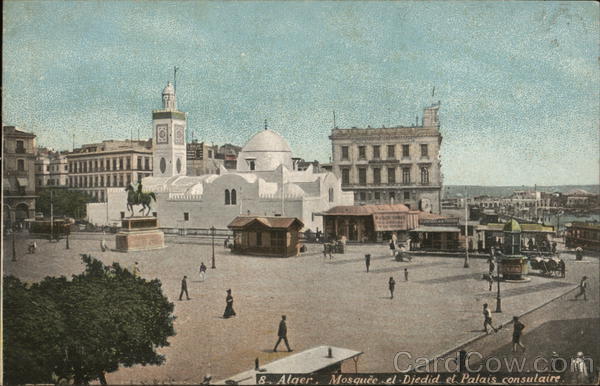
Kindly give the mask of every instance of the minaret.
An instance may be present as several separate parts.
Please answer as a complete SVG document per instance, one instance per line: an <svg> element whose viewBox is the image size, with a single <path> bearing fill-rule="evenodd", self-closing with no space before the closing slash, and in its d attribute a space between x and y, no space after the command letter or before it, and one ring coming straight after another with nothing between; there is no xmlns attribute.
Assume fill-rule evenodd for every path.
<svg viewBox="0 0 600 386"><path fill-rule="evenodd" d="M153 110L152 114L153 122L153 176L158 177L169 177L173 176L186 175L186 113L177 110L175 89L169 81L162 93L163 110Z"/></svg>

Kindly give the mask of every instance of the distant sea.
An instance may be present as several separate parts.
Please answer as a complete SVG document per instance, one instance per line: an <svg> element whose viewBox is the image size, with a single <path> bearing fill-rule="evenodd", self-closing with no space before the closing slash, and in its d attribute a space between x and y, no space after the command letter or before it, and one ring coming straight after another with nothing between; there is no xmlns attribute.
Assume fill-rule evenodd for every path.
<svg viewBox="0 0 600 386"><path fill-rule="evenodd" d="M443 187L443 190L442 194L444 198L453 198L463 196L466 188L468 197L474 197L487 195L493 197L508 197L515 191L533 191L535 188L538 191L550 193L555 192L565 193L575 189L581 189L591 193L600 194L600 185L570 185L548 186L489 186L467 185L449 185Z"/></svg>

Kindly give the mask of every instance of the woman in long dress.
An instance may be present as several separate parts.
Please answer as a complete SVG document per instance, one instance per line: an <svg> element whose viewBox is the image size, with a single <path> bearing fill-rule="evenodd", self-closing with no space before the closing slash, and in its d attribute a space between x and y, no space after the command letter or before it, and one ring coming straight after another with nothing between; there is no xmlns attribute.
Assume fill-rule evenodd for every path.
<svg viewBox="0 0 600 386"><path fill-rule="evenodd" d="M227 292L226 303L226 307L223 316L223 318L229 318L236 315L236 314L233 308L233 298L231 294L231 289L228 289Z"/></svg>

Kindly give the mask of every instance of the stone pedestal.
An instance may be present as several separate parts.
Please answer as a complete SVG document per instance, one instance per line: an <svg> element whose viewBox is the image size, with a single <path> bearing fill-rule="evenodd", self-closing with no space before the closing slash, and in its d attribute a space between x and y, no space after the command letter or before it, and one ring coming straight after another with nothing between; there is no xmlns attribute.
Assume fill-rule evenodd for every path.
<svg viewBox="0 0 600 386"><path fill-rule="evenodd" d="M158 229L158 220L154 217L129 217L123 219L121 231L116 236L116 250L122 252L148 250L164 248L164 233Z"/></svg>

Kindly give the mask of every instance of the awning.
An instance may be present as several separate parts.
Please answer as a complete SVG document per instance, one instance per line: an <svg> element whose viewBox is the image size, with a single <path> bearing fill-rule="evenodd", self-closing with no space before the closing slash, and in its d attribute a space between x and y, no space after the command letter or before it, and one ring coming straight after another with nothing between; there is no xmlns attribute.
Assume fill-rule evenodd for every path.
<svg viewBox="0 0 600 386"><path fill-rule="evenodd" d="M17 177L17 180L20 187L27 187L28 185L28 180L27 178Z"/></svg>
<svg viewBox="0 0 600 386"><path fill-rule="evenodd" d="M424 233L460 233L460 229L455 227L446 227L426 226L422 226L415 229L411 230L411 232Z"/></svg>

